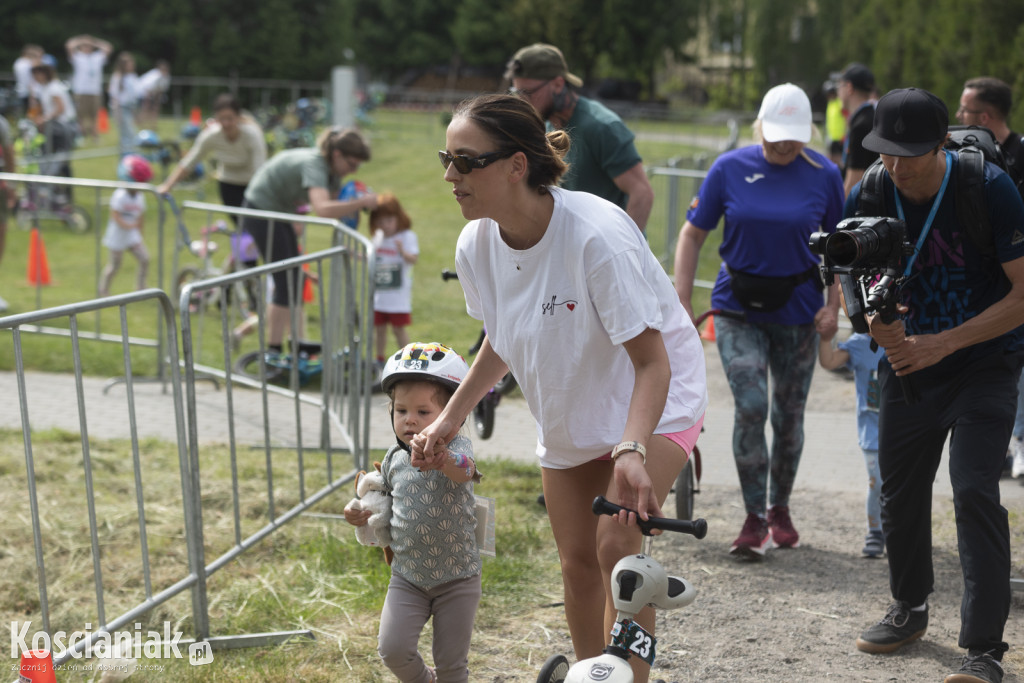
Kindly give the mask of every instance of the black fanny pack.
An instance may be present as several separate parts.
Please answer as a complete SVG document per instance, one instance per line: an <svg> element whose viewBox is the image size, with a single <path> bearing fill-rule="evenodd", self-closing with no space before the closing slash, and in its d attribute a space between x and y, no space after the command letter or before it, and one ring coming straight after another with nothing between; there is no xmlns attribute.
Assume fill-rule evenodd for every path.
<svg viewBox="0 0 1024 683"><path fill-rule="evenodd" d="M730 277L730 283L734 296L745 309L758 312L771 312L780 309L787 303L796 287L813 278L820 292L823 287L820 279L818 266L813 266L800 274L783 277L771 277L755 275L736 270L726 265L726 269Z"/></svg>

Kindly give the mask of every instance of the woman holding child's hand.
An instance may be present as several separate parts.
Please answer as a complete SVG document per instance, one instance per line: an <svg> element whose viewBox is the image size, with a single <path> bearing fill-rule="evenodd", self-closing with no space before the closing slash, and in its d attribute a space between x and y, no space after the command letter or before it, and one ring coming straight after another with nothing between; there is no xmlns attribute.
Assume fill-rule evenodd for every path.
<svg viewBox="0 0 1024 683"><path fill-rule="evenodd" d="M591 513L592 500L600 494L646 517L656 515L696 441L707 403L702 346L667 276L629 215L613 204L590 194L557 188L570 140L566 131L546 133L543 120L529 102L514 96L488 95L465 101L455 110L440 158L463 216L469 220L458 241L455 261L470 315L483 321L488 334L467 376L437 419L412 440L413 460L423 468L434 468L474 405L511 369L537 422L538 447L546 505L562 566L566 615L577 659L600 655L615 615L609 586L612 567L621 557L640 551L641 539L635 512L599 518ZM646 664L634 657L635 681L645 683L650 675ZM646 630L653 631L653 610L647 608L637 619Z"/></svg>

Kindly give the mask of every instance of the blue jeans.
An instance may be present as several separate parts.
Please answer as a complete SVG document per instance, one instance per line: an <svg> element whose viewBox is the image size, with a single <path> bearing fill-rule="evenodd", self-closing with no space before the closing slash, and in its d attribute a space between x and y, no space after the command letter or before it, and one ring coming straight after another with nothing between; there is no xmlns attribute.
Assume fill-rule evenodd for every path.
<svg viewBox="0 0 1024 683"><path fill-rule="evenodd" d="M806 401L817 356L818 336L812 324L798 325L741 322L718 317L715 321L717 346L735 402L733 449L747 514L764 515L767 504L787 506L796 476L804 442L803 420ZM765 435L765 424L769 414L768 375L773 380L770 411L773 439L770 455Z"/></svg>
<svg viewBox="0 0 1024 683"><path fill-rule="evenodd" d="M133 153L136 146L136 131L134 119L135 109L133 106L119 105L118 112L119 154L122 156Z"/></svg>
<svg viewBox="0 0 1024 683"><path fill-rule="evenodd" d="M880 492L881 488L881 478L879 470L878 450L862 449L868 476L868 486L866 500L866 512L869 532L882 532Z"/></svg>

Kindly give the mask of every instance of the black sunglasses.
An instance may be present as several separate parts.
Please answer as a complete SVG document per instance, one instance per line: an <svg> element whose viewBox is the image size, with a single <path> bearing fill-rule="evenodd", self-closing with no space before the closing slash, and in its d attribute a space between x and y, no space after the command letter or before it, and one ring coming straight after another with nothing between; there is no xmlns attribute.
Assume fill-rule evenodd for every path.
<svg viewBox="0 0 1024 683"><path fill-rule="evenodd" d="M510 157L515 154L515 150L502 150L486 153L473 158L466 155L453 155L443 150L438 152L439 159L446 170L452 163L460 174L469 174L472 170L484 168L497 161Z"/></svg>

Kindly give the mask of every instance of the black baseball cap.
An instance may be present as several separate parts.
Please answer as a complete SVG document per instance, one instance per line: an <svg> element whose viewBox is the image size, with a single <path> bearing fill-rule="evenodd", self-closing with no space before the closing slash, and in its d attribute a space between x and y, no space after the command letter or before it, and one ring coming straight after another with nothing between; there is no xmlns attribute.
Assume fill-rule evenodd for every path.
<svg viewBox="0 0 1024 683"><path fill-rule="evenodd" d="M871 92L875 86L875 78L872 72L863 64L854 62L848 65L841 74L838 80L849 82L854 89L866 92Z"/></svg>
<svg viewBox="0 0 1024 683"><path fill-rule="evenodd" d="M872 130L863 140L863 147L872 152L901 157L914 157L924 155L944 142L947 136L949 115L947 107L941 99L926 90L915 88L893 89L878 100L875 110Z"/></svg>

